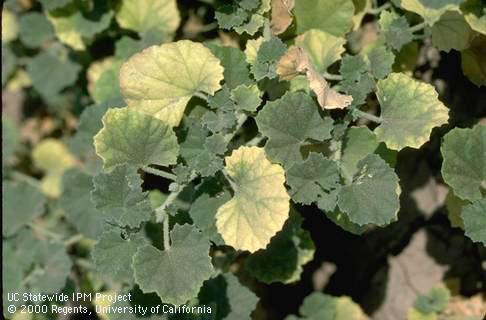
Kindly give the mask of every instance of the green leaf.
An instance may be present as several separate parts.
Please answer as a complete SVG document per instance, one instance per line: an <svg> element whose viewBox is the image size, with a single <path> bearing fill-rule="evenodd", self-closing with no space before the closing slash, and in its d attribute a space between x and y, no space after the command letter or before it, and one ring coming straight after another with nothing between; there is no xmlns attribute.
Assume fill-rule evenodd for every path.
<svg viewBox="0 0 486 320"><path fill-rule="evenodd" d="M29 229L22 229L18 234L13 237L4 240L2 245L3 249L3 287L6 292L23 294L24 293L29 293L33 295L40 294L52 294L57 293L65 286L66 280L72 267L72 263L62 244L47 241L35 238ZM17 302L7 300L4 294L4 314L10 319L11 315L7 313L5 306L14 305L18 307L25 302L21 300Z"/></svg>
<svg viewBox="0 0 486 320"><path fill-rule="evenodd" d="M461 63L464 75L466 75L471 82L478 86L486 86L486 59L483 58L486 51L486 36L482 35L477 35L473 40L469 48L461 52Z"/></svg>
<svg viewBox="0 0 486 320"><path fill-rule="evenodd" d="M370 226L364 225L366 226L361 226L355 223L351 222L348 216L340 211L339 209L335 208L337 202L337 196L338 190L335 195L336 200L334 200L334 207L327 210L323 208L318 204L319 208L323 210L327 218L340 227L344 230L353 234L357 235L361 235L370 229Z"/></svg>
<svg viewBox="0 0 486 320"><path fill-rule="evenodd" d="M62 43L66 44L76 50L82 51L86 49L86 43L92 39L96 35L109 27L113 16L113 12L107 8L106 3L99 2L94 6L84 6L79 3L74 3L62 8L54 11L50 11L46 13L48 19L54 27L55 34Z"/></svg>
<svg viewBox="0 0 486 320"><path fill-rule="evenodd" d="M10 46L6 45L2 42L2 66L1 70L2 74L2 89L7 83L7 81L15 70L16 69L17 61L16 57Z"/></svg>
<svg viewBox="0 0 486 320"><path fill-rule="evenodd" d="M347 174L352 176L357 172L358 168L357 166L358 162L370 154L374 153L379 144L376 136L368 127L364 126L360 127L350 127L346 132L343 140L343 144L340 150L340 161L341 169L346 171Z"/></svg>
<svg viewBox="0 0 486 320"><path fill-rule="evenodd" d="M251 65L251 71L257 81L259 81L265 78L272 79L277 77L276 69L277 63L281 57L285 54L287 47L278 37L274 37L269 40L262 43L259 48L257 53L255 62Z"/></svg>
<svg viewBox="0 0 486 320"><path fill-rule="evenodd" d="M26 182L21 182L17 183L8 181L2 181L2 188L3 192L2 197L2 215L3 221L2 234L5 236L10 236L16 233L21 227L30 223L44 212L44 208L47 198L35 187Z"/></svg>
<svg viewBox="0 0 486 320"><path fill-rule="evenodd" d="M235 192L233 198L218 209L216 216L216 223L217 229L227 244L238 250L246 250L253 252L266 246L270 240L283 226L285 221L288 217L289 207L289 198L284 185L285 179L283 167L272 163L267 159L263 148L243 146L233 152L231 156L225 158L226 165L225 170L232 182Z"/></svg>
<svg viewBox="0 0 486 320"><path fill-rule="evenodd" d="M465 233L472 241L477 242L481 242L486 247L486 198L483 198L472 203L464 207L462 213L462 217L464 225Z"/></svg>
<svg viewBox="0 0 486 320"><path fill-rule="evenodd" d="M262 101L261 97L262 95L257 85L253 84L254 85L241 85L232 90L231 94L231 98L235 104L235 109L243 111L255 112L260 105Z"/></svg>
<svg viewBox="0 0 486 320"><path fill-rule="evenodd" d="M322 73L326 72L328 67L337 61L341 59L341 55L345 52L344 45L346 42L345 38L335 36L324 31L314 29L307 31L295 39L295 45L303 48L310 58L313 65L318 73Z"/></svg>
<svg viewBox="0 0 486 320"><path fill-rule="evenodd" d="M250 290L246 286L241 285L237 277L230 273L221 274L216 277L206 281L200 291L198 298L200 305L211 307L211 313L212 319L238 320L243 319L250 319L252 311L254 310L258 301L258 297Z"/></svg>
<svg viewBox="0 0 486 320"><path fill-rule="evenodd" d="M323 119L319 113L319 107L309 95L299 92L287 93L280 99L273 101L267 102L256 118L258 127L263 135L270 138L264 147L270 159L277 162L289 166L304 159L299 149L307 139L311 139L319 141L331 138L330 133L332 129L332 119L326 117Z"/></svg>
<svg viewBox="0 0 486 320"><path fill-rule="evenodd" d="M50 10L57 9L65 6L70 3L74 0L39 0L42 5L45 9Z"/></svg>
<svg viewBox="0 0 486 320"><path fill-rule="evenodd" d="M465 200L478 200L482 198L486 189L486 166L483 164L486 163L486 126L479 124L470 129L455 128L445 135L441 148L441 153L444 158L441 171L445 182L452 187L454 194Z"/></svg>
<svg viewBox="0 0 486 320"><path fill-rule="evenodd" d="M336 297L321 293L322 292L314 292L305 298L299 309L299 313L304 317L301 319L312 320L360 320L366 318L360 307L349 298L345 296L341 297Z"/></svg>
<svg viewBox="0 0 486 320"><path fill-rule="evenodd" d="M68 146L70 151L79 157L85 156L89 153L94 153L93 138L96 134L103 126L101 119L108 109L107 104L102 104L100 105L92 105L85 108L79 118L79 121L76 132L69 142Z"/></svg>
<svg viewBox="0 0 486 320"><path fill-rule="evenodd" d="M195 297L196 297L204 281L210 278L214 271L211 262L209 254L209 241L205 236L188 225L181 226L176 225L171 233L172 245L163 252L150 245L139 248L133 259L133 264L135 281L144 293L156 292L164 303L169 303L177 305L182 304Z"/></svg>
<svg viewBox="0 0 486 320"><path fill-rule="evenodd" d="M290 187L290 194L293 200L303 204L310 204L316 201L319 201L319 198L324 197L332 190L338 187L340 178L337 164L333 161L324 157L322 154L311 153L305 161L294 164L287 172L287 182Z"/></svg>
<svg viewBox="0 0 486 320"><path fill-rule="evenodd" d="M417 310L423 313L428 314L435 312L440 312L444 310L448 303L450 298L450 292L445 286L441 285L431 289L426 293L417 297L414 306Z"/></svg>
<svg viewBox="0 0 486 320"><path fill-rule="evenodd" d="M105 169L109 169L117 165L124 164L128 164L138 167L142 167L149 164L166 165L175 164L179 150L176 137L172 129L164 122L152 116L142 113L130 108L120 108L118 109L109 109L103 117L103 127L94 138L94 143L96 152L103 160Z"/></svg>
<svg viewBox="0 0 486 320"><path fill-rule="evenodd" d="M47 19L45 15L37 12L29 12L21 16L19 20L19 24L20 28L19 37L25 46L32 48L36 48L40 46L44 43L53 39L54 35L54 30L52 26Z"/></svg>
<svg viewBox="0 0 486 320"><path fill-rule="evenodd" d="M367 96L375 87L375 83L373 77L369 71L369 67L363 56L359 55L352 56L350 55L345 55L341 61L340 72L343 77L343 81L341 83L343 92L352 95L353 98L352 105L356 106L364 103Z"/></svg>
<svg viewBox="0 0 486 320"><path fill-rule="evenodd" d="M469 46L474 34L471 28L465 19L463 15L455 11L448 11L442 15L440 19L432 28L432 43L440 50L448 52L452 49L459 50L464 50Z"/></svg>
<svg viewBox="0 0 486 320"><path fill-rule="evenodd" d="M15 125L6 117L2 117L2 168L4 168L15 154L16 150L18 149L20 140L19 133Z"/></svg>
<svg viewBox="0 0 486 320"><path fill-rule="evenodd" d="M244 9L238 6L235 2L231 3L226 2L216 8L215 14L215 18L217 21L220 28L223 29L229 30L238 26L242 25L248 18L249 13Z"/></svg>
<svg viewBox="0 0 486 320"><path fill-rule="evenodd" d="M175 32L179 26L180 22L180 17L176 1L174 0L146 0L142 2L134 0L122 0L120 5L116 13L116 19L118 23L122 28L132 30L137 32L143 34L149 31L154 31L167 34L171 34Z"/></svg>
<svg viewBox="0 0 486 320"><path fill-rule="evenodd" d="M235 88L240 85L247 84L251 83L249 72L249 67L246 61L246 57L244 53L240 50L236 48L230 47L226 47L215 45L208 45L208 47L215 56L220 60L222 65L224 68L224 80L227 87L231 89Z"/></svg>
<svg viewBox="0 0 486 320"><path fill-rule="evenodd" d="M120 89L118 79L119 75L119 71L122 63L120 60L115 60L105 71L100 74L99 78L95 81L92 96L96 103L101 103L108 100L114 100L119 101L116 105L123 105L123 100Z"/></svg>
<svg viewBox="0 0 486 320"><path fill-rule="evenodd" d="M224 241L221 237L217 231L216 226L216 220L215 218L218 208L229 200L231 199L228 193L224 192L225 193L220 194L215 197L211 197L206 194L204 194L197 198L191 206L189 213L196 227L203 232L203 234L207 235L211 241L218 245L224 245Z"/></svg>
<svg viewBox="0 0 486 320"><path fill-rule="evenodd" d="M62 179L62 192L59 201L60 207L63 209L67 219L75 226L78 231L90 238L95 239L102 233L104 224L103 217L100 211L96 209L91 200L90 193L93 188L92 176L80 170L81 169L72 168L65 172Z"/></svg>
<svg viewBox="0 0 486 320"><path fill-rule="evenodd" d="M296 33L301 34L311 29L318 29L338 37L342 36L348 32L352 25L352 19L354 12L354 6L352 0L300 0L295 2L295 6L293 12L296 25Z"/></svg>
<svg viewBox="0 0 486 320"><path fill-rule="evenodd" d="M400 0L400 6L406 10L414 12L421 16L427 24L431 26L435 24L446 11L451 10L458 10L461 3L466 0Z"/></svg>
<svg viewBox="0 0 486 320"><path fill-rule="evenodd" d="M122 234L123 230L114 228L103 233L93 248L92 255L96 268L99 273L119 282L131 283L133 279L132 259L139 247L145 245L146 241L140 234L130 234L124 238Z"/></svg>
<svg viewBox="0 0 486 320"><path fill-rule="evenodd" d="M376 155L369 155L358 163L358 170L353 177L351 184L342 187L338 195L338 206L349 217L350 221L361 226L371 224L381 226L387 225L396 219L399 208L399 198L400 188L398 182L399 180L392 168L382 159Z"/></svg>
<svg viewBox="0 0 486 320"><path fill-rule="evenodd" d="M142 222L149 220L152 214L150 203L148 199L148 193L143 192L141 186L143 182L135 170L124 165L115 167L110 173L100 173L93 178L94 189L91 194L92 200L98 210L102 212L104 219L110 223L123 227L127 226L131 228L138 228Z"/></svg>
<svg viewBox="0 0 486 320"><path fill-rule="evenodd" d="M404 74L398 73L392 73L386 79L378 81L377 88L377 98L380 103L382 123L374 131L379 140L385 142L388 148L395 150L400 150L407 146L415 148L418 148L428 141L433 128L447 123L449 117L447 108L438 99L438 94L432 85L420 82Z"/></svg>
<svg viewBox="0 0 486 320"><path fill-rule="evenodd" d="M209 50L201 44L186 40L150 47L131 57L120 69L120 87L125 100L129 106L167 122L170 126L177 126L182 118L186 105L194 94L201 93L212 95L221 87L220 83L223 78L223 67L221 67L220 62Z"/></svg>
<svg viewBox="0 0 486 320"><path fill-rule="evenodd" d="M301 229L302 219L298 213L294 212L287 221L282 230L277 233L271 240L266 249L257 251L248 257L245 264L245 268L260 281L269 284L274 282L291 283L299 280L305 264L313 259L315 248L309 232Z"/></svg>
<svg viewBox="0 0 486 320"><path fill-rule="evenodd" d="M396 13L388 11L383 11L380 16L379 23L381 31L385 39L387 45L393 49L399 50L405 45L413 40L413 34L411 30L408 22L404 16L398 16Z"/></svg>
<svg viewBox="0 0 486 320"><path fill-rule="evenodd" d="M30 60L27 65L27 71L32 82L33 87L44 97L48 97L56 94L66 87L74 84L81 69L80 65L70 60L66 50L51 50L43 51Z"/></svg>
<svg viewBox="0 0 486 320"><path fill-rule="evenodd" d="M217 156L215 151L210 149L211 145L206 144L208 133L203 127L197 124L194 124L189 128L184 141L181 145L181 155L186 161L187 165L203 176L211 176L223 168L223 161L221 157Z"/></svg>
<svg viewBox="0 0 486 320"><path fill-rule="evenodd" d="M391 51L387 50L385 46L375 46L368 54L368 59L370 63L370 70L376 79L382 79L392 72L392 67L395 59L395 55Z"/></svg>

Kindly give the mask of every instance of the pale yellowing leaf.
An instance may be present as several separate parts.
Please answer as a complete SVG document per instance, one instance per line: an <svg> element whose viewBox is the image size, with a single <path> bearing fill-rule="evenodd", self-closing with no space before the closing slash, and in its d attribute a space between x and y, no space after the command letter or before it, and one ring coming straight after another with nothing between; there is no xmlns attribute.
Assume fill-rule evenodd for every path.
<svg viewBox="0 0 486 320"><path fill-rule="evenodd" d="M194 94L201 93L212 95L221 87L220 83L223 79L223 68L217 58L202 44L186 40L150 47L135 55L122 65L119 77L121 92L129 108L135 108L140 111L153 116L173 126L177 126L182 118L186 105Z"/></svg>
<svg viewBox="0 0 486 320"><path fill-rule="evenodd" d="M4 8L2 11L2 24L1 22L2 32L1 36L2 38L2 42L8 42L16 39L18 35L19 29L19 28L16 16L9 10Z"/></svg>
<svg viewBox="0 0 486 320"><path fill-rule="evenodd" d="M379 140L385 142L388 148L395 150L400 150L407 146L414 148L418 148L428 141L432 129L448 122L448 110L438 98L438 94L432 85L418 81L409 76L399 73L392 73L386 78L377 82L377 97L380 103L382 120L380 125L374 131Z"/></svg>
<svg viewBox="0 0 486 320"><path fill-rule="evenodd" d="M345 38L335 36L320 30L312 29L297 37L295 40L296 45L303 48L308 55L312 63L318 72L322 73L326 71L329 66L335 62L341 59L341 55L345 51L344 46L346 42Z"/></svg>
<svg viewBox="0 0 486 320"><path fill-rule="evenodd" d="M251 252L265 248L272 238L283 226L289 215L289 196L284 185L285 179L284 170L280 165L271 163L267 158L264 149L256 147L247 147L243 146L233 152L231 156L225 157L226 165L225 169L235 189L233 198L218 209L216 216L216 223L217 229L227 244L238 250L247 250Z"/></svg>
<svg viewBox="0 0 486 320"><path fill-rule="evenodd" d="M401 0L400 5L406 10L414 12L422 17L427 24L431 26L435 24L446 11L451 10L459 10L459 4L464 0L444 0L438 1L416 0Z"/></svg>
<svg viewBox="0 0 486 320"><path fill-rule="evenodd" d="M120 7L116 14L116 19L120 27L142 33L152 30L156 30L163 33L170 34L176 31L180 23L180 17L176 2L175 0L122 0Z"/></svg>
<svg viewBox="0 0 486 320"><path fill-rule="evenodd" d="M46 16L53 26L57 37L59 41L72 47L73 49L81 51L86 49L86 47L81 34L76 28L72 22L69 16L56 16L46 11Z"/></svg>
<svg viewBox="0 0 486 320"><path fill-rule="evenodd" d="M119 108L117 109L109 109L102 118L103 128L98 132L94 138L94 144L96 152L103 160L104 168L108 170L118 165L126 164L138 167L142 167L150 164L165 165L175 164L179 150L176 137L171 127L161 120L129 108Z"/></svg>
<svg viewBox="0 0 486 320"><path fill-rule="evenodd" d="M246 60L249 64L253 64L256 60L257 55L259 47L263 42L263 37L260 37L256 39L251 39L247 41L245 50Z"/></svg>
<svg viewBox="0 0 486 320"><path fill-rule="evenodd" d="M74 166L76 161L73 155L68 150L66 146L59 140L49 138L40 142L33 150L32 157L34 165L45 173L45 175L42 179L40 185L42 192L50 197L56 198L60 195L61 187L61 179L65 170Z"/></svg>
<svg viewBox="0 0 486 320"><path fill-rule="evenodd" d="M87 89L90 95L93 96L93 92L94 88L96 82L103 73L111 67L114 61L114 57L108 57L101 60L95 61L91 63L87 70L86 75L87 80L88 84L87 85Z"/></svg>

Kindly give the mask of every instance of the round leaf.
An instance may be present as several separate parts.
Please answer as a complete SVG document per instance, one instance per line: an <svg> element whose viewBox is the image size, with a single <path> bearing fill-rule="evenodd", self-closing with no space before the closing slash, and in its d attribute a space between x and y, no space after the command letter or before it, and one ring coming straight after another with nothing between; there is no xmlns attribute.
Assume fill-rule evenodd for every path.
<svg viewBox="0 0 486 320"><path fill-rule="evenodd" d="M358 163L358 170L354 176L351 184L342 187L338 195L338 205L341 210L348 215L350 221L361 226L371 224L381 226L388 224L397 218L397 213L399 209L399 193L400 189L397 176L393 170L385 161L378 156L371 154Z"/></svg>
<svg viewBox="0 0 486 320"><path fill-rule="evenodd" d="M438 99L438 95L433 86L429 84L422 83L404 74L398 73L392 73L385 79L379 81L377 85L377 95L381 108L381 114L382 122L374 131L379 140L385 142L388 148L395 150L399 150L407 146L415 148L418 148L429 140L430 134L433 128L447 123L448 119L448 109Z"/></svg>
<svg viewBox="0 0 486 320"><path fill-rule="evenodd" d="M200 92L212 95L221 87L220 83L223 78L223 68L218 60L209 50L201 44L186 40L150 47L135 55L122 65L119 78L122 94L129 107L135 107L145 113L155 116L173 126L177 126L182 118L186 105L193 95Z"/></svg>
<svg viewBox="0 0 486 320"><path fill-rule="evenodd" d="M445 135L443 143L441 147L441 152L444 159L442 167L442 175L446 183L453 188L454 194L465 200L477 200L483 198L483 193L486 189L486 125L477 125L471 129L462 129L458 128L454 129Z"/></svg>
<svg viewBox="0 0 486 320"><path fill-rule="evenodd" d="M105 169L109 169L117 165L123 164L127 164L139 167L151 164L166 165L175 164L179 150L176 137L171 127L162 121L153 117L129 108L109 109L102 119L103 127L94 138L94 143L96 152L103 160Z"/></svg>
<svg viewBox="0 0 486 320"><path fill-rule="evenodd" d="M318 29L329 33L335 36L342 36L351 29L352 19L354 12L354 6L352 0L297 0L293 11L295 18L297 34L301 34L311 29Z"/></svg>
<svg viewBox="0 0 486 320"><path fill-rule="evenodd" d="M252 252L266 247L270 240L283 226L289 214L289 198L284 185L285 179L283 167L272 163L267 159L263 149L255 147L241 147L225 158L226 164L226 172L233 181L235 192L233 198L218 209L216 216L216 225L226 244L233 246L236 250L247 250Z"/></svg>
<svg viewBox="0 0 486 320"><path fill-rule="evenodd" d="M146 0L142 1L134 0L123 0L116 14L116 19L119 25L123 28L132 30L137 32L142 33L152 30L156 30L160 32L169 34L175 32L179 25L180 21L180 17L176 2L175 0Z"/></svg>
<svg viewBox="0 0 486 320"><path fill-rule="evenodd" d="M196 297L204 281L210 278L214 271L211 262L209 254L209 241L200 232L196 231L189 225L179 226L177 225L171 233L172 245L168 250L161 251L151 245L147 245L139 248L133 259L134 275L136 282L144 293L156 292L164 303L169 303L177 305L182 304Z"/></svg>
<svg viewBox="0 0 486 320"><path fill-rule="evenodd" d="M486 246L486 198L476 201L469 205L465 207L462 212L462 217L464 225L465 233L469 238L475 242L480 242Z"/></svg>

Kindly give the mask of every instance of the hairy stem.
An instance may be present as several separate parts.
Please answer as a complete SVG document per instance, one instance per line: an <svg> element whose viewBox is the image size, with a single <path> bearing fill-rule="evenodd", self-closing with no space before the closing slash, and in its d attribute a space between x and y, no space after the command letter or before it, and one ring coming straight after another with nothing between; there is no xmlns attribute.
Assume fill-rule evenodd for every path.
<svg viewBox="0 0 486 320"><path fill-rule="evenodd" d="M171 173L161 170L147 166L145 166L141 169L144 171L151 174L164 178L174 181L177 179L177 176Z"/></svg>
<svg viewBox="0 0 486 320"><path fill-rule="evenodd" d="M356 109L352 112L354 112L354 114L361 118L363 118L374 122L379 123L383 122L383 119L380 117L378 117L368 113Z"/></svg>

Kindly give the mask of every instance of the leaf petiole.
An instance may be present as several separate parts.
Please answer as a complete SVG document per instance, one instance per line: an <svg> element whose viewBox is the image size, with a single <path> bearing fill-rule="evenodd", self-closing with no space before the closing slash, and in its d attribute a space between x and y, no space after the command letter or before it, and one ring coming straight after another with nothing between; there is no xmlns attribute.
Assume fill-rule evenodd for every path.
<svg viewBox="0 0 486 320"><path fill-rule="evenodd" d="M176 181L177 177L177 176L171 173L161 170L147 166L145 166L141 169L144 171L151 174L164 178L174 181Z"/></svg>
<svg viewBox="0 0 486 320"><path fill-rule="evenodd" d="M383 119L380 117L378 117L368 113L356 109L352 111L354 112L354 114L359 117L362 118L372 121L372 122L381 123L383 122Z"/></svg>

